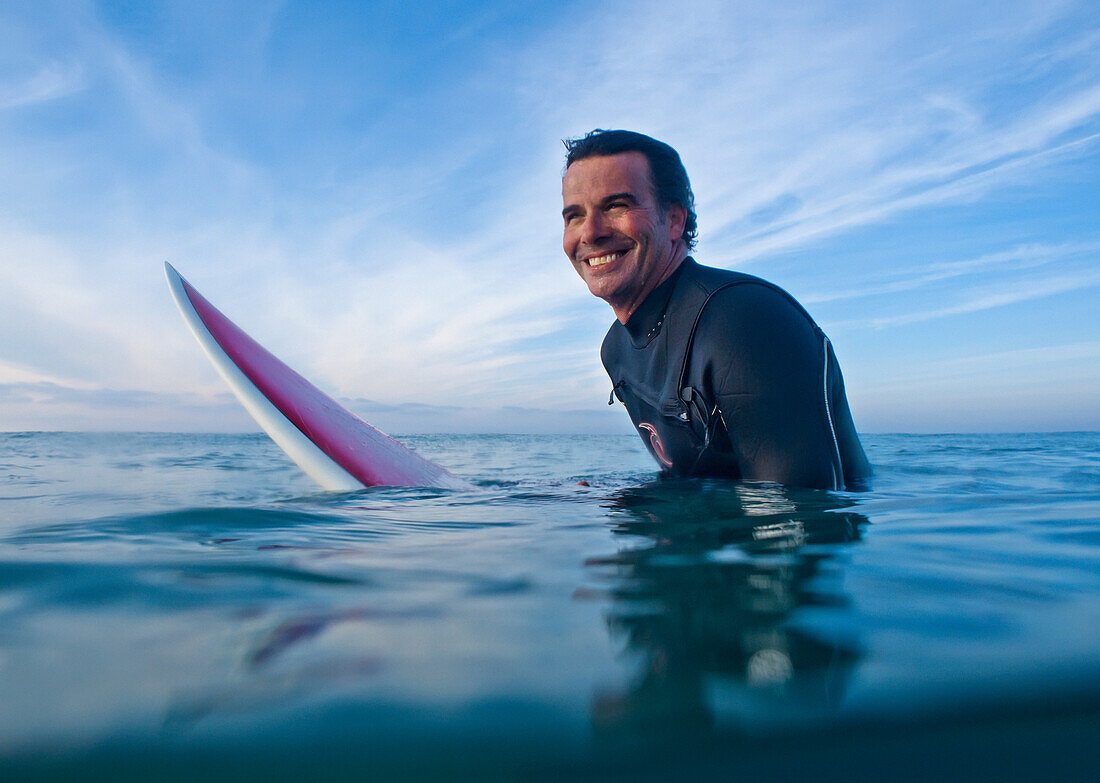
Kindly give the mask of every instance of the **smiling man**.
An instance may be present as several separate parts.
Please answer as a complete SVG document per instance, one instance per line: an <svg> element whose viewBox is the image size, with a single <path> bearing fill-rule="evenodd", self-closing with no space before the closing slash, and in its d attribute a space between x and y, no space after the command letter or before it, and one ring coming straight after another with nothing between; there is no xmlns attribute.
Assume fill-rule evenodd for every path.
<svg viewBox="0 0 1100 783"><path fill-rule="evenodd" d="M754 276L701 266L688 255L697 240L694 200L687 175L675 149L648 136L624 130L596 130L582 138L566 141L567 156L563 184L564 251L592 294L608 302L617 318L604 340L601 355L616 396L626 407L645 444L665 473L773 481L793 486L832 489L861 486L872 473L852 421L839 368L829 340L800 305L782 289Z"/></svg>

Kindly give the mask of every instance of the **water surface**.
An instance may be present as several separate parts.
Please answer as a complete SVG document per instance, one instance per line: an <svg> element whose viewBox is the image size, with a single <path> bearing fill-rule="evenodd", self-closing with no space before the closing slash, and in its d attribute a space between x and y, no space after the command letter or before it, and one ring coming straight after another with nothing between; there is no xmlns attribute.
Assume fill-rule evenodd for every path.
<svg viewBox="0 0 1100 783"><path fill-rule="evenodd" d="M657 480L641 444L628 436L412 436L404 442L478 485L475 492L379 488L350 493L321 493L262 435L0 433L0 771L11 777L303 778L325 774L398 779L645 779L757 777L923 779L1092 778L1100 740L1100 434L871 436L864 441L878 474L867 493L796 491L769 484Z"/></svg>

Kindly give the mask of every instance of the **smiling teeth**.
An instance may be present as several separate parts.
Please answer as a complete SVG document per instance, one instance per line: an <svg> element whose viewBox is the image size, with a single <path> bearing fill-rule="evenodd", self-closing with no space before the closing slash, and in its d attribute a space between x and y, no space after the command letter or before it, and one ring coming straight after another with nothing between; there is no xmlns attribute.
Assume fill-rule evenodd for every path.
<svg viewBox="0 0 1100 783"><path fill-rule="evenodd" d="M588 264L592 267L598 267L607 264L625 254L621 252L619 252L588 259Z"/></svg>

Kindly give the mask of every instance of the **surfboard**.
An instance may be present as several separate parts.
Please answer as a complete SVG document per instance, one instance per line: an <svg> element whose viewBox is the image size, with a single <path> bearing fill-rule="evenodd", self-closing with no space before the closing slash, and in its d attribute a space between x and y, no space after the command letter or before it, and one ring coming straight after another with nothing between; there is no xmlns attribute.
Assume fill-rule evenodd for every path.
<svg viewBox="0 0 1100 783"><path fill-rule="evenodd" d="M374 486L406 486L469 489L473 486L433 462L422 457L344 408L260 345L210 303L166 261L165 271L171 293L184 319L212 364L250 415L268 435L303 471L328 490L345 491Z"/></svg>

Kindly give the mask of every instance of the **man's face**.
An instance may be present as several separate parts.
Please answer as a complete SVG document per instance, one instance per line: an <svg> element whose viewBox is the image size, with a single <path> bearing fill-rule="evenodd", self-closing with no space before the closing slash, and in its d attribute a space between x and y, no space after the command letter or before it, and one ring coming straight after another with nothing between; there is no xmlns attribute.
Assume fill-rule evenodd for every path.
<svg viewBox="0 0 1100 783"><path fill-rule="evenodd" d="M625 322L647 295L676 268L686 255L686 247L681 239L686 218L686 211L677 204L662 210L657 202L651 181L648 162L641 152L628 152L614 155L585 158L570 165L563 178L564 251L592 293L610 304L619 320Z"/></svg>

